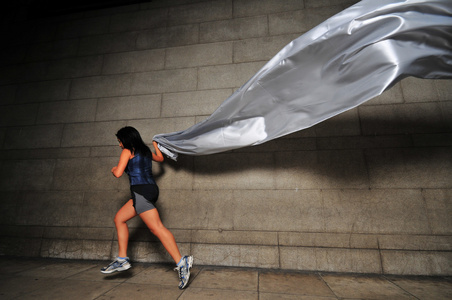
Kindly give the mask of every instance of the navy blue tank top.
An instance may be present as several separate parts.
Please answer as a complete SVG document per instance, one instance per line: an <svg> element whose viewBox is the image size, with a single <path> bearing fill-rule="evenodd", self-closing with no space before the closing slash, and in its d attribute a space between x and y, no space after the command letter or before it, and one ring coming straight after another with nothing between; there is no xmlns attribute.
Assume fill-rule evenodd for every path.
<svg viewBox="0 0 452 300"><path fill-rule="evenodd" d="M129 161L125 170L129 177L130 185L154 184L156 184L152 173L152 156L143 156L138 154L134 154L136 155L131 159Z"/></svg>

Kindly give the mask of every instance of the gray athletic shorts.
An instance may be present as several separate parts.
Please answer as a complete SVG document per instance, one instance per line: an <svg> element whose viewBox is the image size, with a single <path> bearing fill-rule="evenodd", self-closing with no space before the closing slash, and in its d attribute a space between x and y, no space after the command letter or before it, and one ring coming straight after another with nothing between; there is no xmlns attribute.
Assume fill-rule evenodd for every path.
<svg viewBox="0 0 452 300"><path fill-rule="evenodd" d="M133 201L133 205L135 209L137 214L140 214L146 211L151 210L155 208L155 202L157 201L159 194L159 190L157 185L151 184L144 185L131 185L131 192Z"/></svg>

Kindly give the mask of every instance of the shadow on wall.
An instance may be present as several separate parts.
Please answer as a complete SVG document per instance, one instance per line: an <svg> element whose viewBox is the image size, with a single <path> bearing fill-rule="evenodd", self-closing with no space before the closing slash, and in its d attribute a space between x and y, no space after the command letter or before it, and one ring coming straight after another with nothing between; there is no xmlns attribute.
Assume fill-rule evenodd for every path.
<svg viewBox="0 0 452 300"><path fill-rule="evenodd" d="M239 172L245 170L267 170L277 168L284 168L288 166L299 169L328 167L329 164L342 164L349 169L353 166L362 167L360 160L364 164L377 159L379 163L395 166L399 164L425 165L441 163L440 159L451 161L452 134L451 130L452 126L445 121L432 118L428 120L413 121L407 120L368 120L357 127L355 131L358 135L363 131L368 133L364 135L329 136L324 133L328 127L333 132L339 128L349 128L353 121L347 120L328 120L315 126L263 144L211 155L200 156L180 155L177 162L166 159L162 168L162 173L167 166L175 171L182 170L187 170L196 174L208 174L212 175ZM281 166L277 163L283 162L288 159L292 159ZM329 172L330 176L334 176L334 172Z"/></svg>

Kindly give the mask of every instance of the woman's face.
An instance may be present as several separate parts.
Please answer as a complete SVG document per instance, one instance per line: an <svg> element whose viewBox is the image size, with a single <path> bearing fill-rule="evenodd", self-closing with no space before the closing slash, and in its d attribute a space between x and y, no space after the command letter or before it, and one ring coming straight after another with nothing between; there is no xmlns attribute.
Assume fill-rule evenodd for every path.
<svg viewBox="0 0 452 300"><path fill-rule="evenodd" d="M121 141L118 139L119 145L121 149L124 149L124 147Z"/></svg>

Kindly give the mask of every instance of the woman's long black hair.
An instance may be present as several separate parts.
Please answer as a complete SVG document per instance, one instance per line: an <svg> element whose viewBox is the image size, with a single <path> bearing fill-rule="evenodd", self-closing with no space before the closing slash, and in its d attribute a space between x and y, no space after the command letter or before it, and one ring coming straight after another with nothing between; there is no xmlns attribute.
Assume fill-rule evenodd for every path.
<svg viewBox="0 0 452 300"><path fill-rule="evenodd" d="M135 154L140 154L144 156L152 156L151 150L143 141L138 131L133 127L127 126L122 128L116 133L116 137L122 142L124 148L129 150Z"/></svg>

